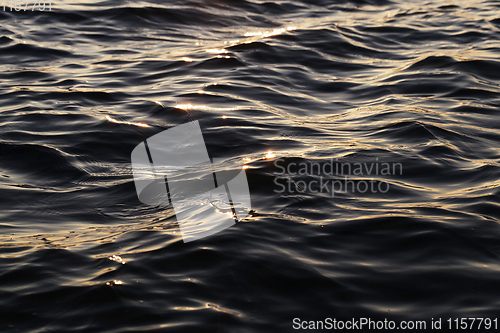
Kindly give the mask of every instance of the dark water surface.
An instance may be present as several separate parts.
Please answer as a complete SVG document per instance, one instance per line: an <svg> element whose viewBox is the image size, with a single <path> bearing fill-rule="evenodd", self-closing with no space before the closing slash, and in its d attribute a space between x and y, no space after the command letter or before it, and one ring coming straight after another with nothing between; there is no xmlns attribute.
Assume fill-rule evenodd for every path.
<svg viewBox="0 0 500 333"><path fill-rule="evenodd" d="M293 332L292 319L310 320L362 318L404 320L465 317L500 317L500 60L500 5L499 1L307 0L291 1L227 0L205 1L54 1L52 11L0 12L0 332ZM129 155L138 143L162 130L188 122L190 118L200 121L209 152L213 157L246 159L253 207L251 217L216 235L186 244L182 241L172 207L145 206L136 197ZM342 180L341 175L290 175L296 184L281 194L275 161L297 172L299 163L326 165L331 162L401 165L401 172L348 175L355 185L373 178L386 193L354 190L335 194L304 189L312 180ZM268 151L274 152L276 158L264 158Z"/></svg>

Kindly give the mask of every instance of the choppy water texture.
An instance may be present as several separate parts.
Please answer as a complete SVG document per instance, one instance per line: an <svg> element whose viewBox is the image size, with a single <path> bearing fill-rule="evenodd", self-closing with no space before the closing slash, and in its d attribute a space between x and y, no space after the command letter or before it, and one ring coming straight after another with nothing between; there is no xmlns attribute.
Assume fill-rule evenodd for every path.
<svg viewBox="0 0 500 333"><path fill-rule="evenodd" d="M81 1L52 3L52 12L0 12L0 165L1 195L0 328L4 332L293 332L292 319L316 320L328 317L402 320L459 317L496 317L500 310L500 229L499 223L500 122L500 4L496 1L428 1L326 0L272 1L245 0L175 1L166 4L161 1ZM183 244L172 208L146 206L137 199L130 164L130 152L143 139L192 119L199 120L212 158L246 158L253 208L250 218L210 238ZM299 193L300 186L277 194L275 160L285 165L303 162L402 163L402 174L377 175L374 180L391 185L388 193ZM294 182L318 180L318 175L295 175ZM361 175L348 177L358 183L372 176ZM275 159L265 159L267 151L275 152Z"/></svg>

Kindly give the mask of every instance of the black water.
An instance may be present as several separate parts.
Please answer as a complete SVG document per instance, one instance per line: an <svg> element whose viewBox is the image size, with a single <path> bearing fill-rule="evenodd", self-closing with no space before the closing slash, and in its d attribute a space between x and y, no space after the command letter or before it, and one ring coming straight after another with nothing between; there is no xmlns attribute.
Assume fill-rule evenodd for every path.
<svg viewBox="0 0 500 333"><path fill-rule="evenodd" d="M293 318L305 320L368 318L375 320L427 320L433 318L500 317L500 112L500 4L496 1L311 0L266 2L258 0L152 1L77 1L52 3L52 11L0 11L0 332L293 332ZM130 163L130 151L145 138L192 119L200 121L211 157L246 159L253 209L250 217L221 233L188 244L183 244L172 207L145 206L137 199ZM317 163L323 166L330 163L401 165L401 172L348 175L354 186L372 179L387 191L314 192L318 188L303 188L315 180L346 180L340 175L288 175L296 183L281 194L275 161L284 166ZM275 158L265 158L269 150Z"/></svg>

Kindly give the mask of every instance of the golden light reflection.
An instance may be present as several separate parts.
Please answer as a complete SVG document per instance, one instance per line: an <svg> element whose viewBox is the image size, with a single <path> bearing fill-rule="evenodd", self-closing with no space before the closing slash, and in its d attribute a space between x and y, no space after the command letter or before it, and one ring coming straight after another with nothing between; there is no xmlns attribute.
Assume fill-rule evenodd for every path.
<svg viewBox="0 0 500 333"><path fill-rule="evenodd" d="M209 53L216 54L220 54L227 53L228 51L222 48L221 49L215 48L211 48L213 49L207 49L206 52Z"/></svg>
<svg viewBox="0 0 500 333"><path fill-rule="evenodd" d="M125 260L124 262L123 260L120 256L116 255L114 255L108 258L108 259L112 261L120 262L121 264L125 264Z"/></svg>
<svg viewBox="0 0 500 333"><path fill-rule="evenodd" d="M216 111L223 111L221 112L233 111L237 109L238 108L223 108L211 107L204 105L183 104L182 104L179 104L175 106L175 108L185 110L185 111L192 110L197 110ZM222 116L224 120L226 116Z"/></svg>
<svg viewBox="0 0 500 333"><path fill-rule="evenodd" d="M132 125L142 127L148 127L150 126L144 123L138 123L132 122L120 121L113 118L108 115L105 118L109 121L114 123L123 124ZM159 103L160 105L162 104L160 103Z"/></svg>
<svg viewBox="0 0 500 333"><path fill-rule="evenodd" d="M191 110L206 109L206 106L204 105L200 105L184 104L180 104L174 107L185 110Z"/></svg>
<svg viewBox="0 0 500 333"><path fill-rule="evenodd" d="M191 58L187 57L183 57L183 60L186 62L191 62L194 60Z"/></svg>
<svg viewBox="0 0 500 333"><path fill-rule="evenodd" d="M106 282L106 285L121 285L124 283L120 280L112 280L114 281L110 281Z"/></svg>
<svg viewBox="0 0 500 333"><path fill-rule="evenodd" d="M272 151L268 151L266 155L265 156L266 159L271 159L275 157L276 156Z"/></svg>
<svg viewBox="0 0 500 333"><path fill-rule="evenodd" d="M296 29L296 27L289 26L291 27L285 28L275 29L271 31L267 31L249 32L245 33L245 37L256 37L254 36L269 37L279 35L287 31L291 31Z"/></svg>
<svg viewBox="0 0 500 333"><path fill-rule="evenodd" d="M210 308L218 312L226 313L231 315L241 317L241 313L238 312L238 311L227 308L225 308L217 304L213 303L206 303L206 307L209 308Z"/></svg>

